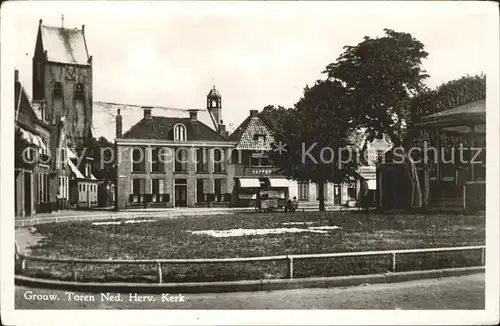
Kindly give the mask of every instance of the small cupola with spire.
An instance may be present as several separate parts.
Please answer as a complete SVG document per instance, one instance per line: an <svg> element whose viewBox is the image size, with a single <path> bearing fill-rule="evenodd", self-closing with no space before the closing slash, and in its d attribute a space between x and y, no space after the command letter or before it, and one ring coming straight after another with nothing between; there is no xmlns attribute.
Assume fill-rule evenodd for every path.
<svg viewBox="0 0 500 326"><path fill-rule="evenodd" d="M214 84L214 86L209 92L207 96L207 109L211 116L216 130L219 130L219 127L222 123L222 99L220 93L216 88Z"/></svg>

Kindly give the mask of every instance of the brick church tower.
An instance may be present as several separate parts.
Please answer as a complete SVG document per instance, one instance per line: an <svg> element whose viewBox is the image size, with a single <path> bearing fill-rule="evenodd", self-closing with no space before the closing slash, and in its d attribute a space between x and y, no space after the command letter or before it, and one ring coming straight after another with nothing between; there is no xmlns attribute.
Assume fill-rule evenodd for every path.
<svg viewBox="0 0 500 326"><path fill-rule="evenodd" d="M92 56L89 55L85 38L85 27L70 29L62 27L55 27L43 25L40 19L33 61L33 100L46 102L46 120L53 124L64 117L66 135L71 147L76 146L92 136L91 128L92 124Z"/></svg>

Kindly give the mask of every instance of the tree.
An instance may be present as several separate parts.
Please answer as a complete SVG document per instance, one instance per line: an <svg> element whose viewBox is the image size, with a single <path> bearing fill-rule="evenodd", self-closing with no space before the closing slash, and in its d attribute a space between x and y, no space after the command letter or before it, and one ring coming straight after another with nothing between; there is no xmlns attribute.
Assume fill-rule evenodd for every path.
<svg viewBox="0 0 500 326"><path fill-rule="evenodd" d="M357 45L344 47L344 51L336 61L328 65L324 71L329 80L341 82L347 89L347 103L354 124L365 129L369 135L376 136L386 133L390 138L396 148L404 150L403 140L407 131L406 127L412 116L408 105L404 105L409 99L426 89L423 82L428 76L422 67L422 60L427 58L428 54L424 49L424 45L410 34L398 32L390 29L384 29L385 35L376 39L365 36L364 40ZM420 206L422 199L422 194L415 168L411 161L406 157L408 175L412 185L412 206Z"/></svg>
<svg viewBox="0 0 500 326"><path fill-rule="evenodd" d="M285 116L289 113L288 109L281 106L268 105L263 108L263 110L259 112L258 116L277 134L282 134L284 130L283 129L283 120Z"/></svg>
<svg viewBox="0 0 500 326"><path fill-rule="evenodd" d="M406 124L411 115L406 106L400 104L426 89L423 82L428 76L422 68L422 60L428 57L428 53L424 51L424 45L407 33L401 33L388 29L384 29L386 36L373 39L367 36L357 46L346 46L337 61L328 65L324 72L330 80L340 81L348 90L348 103L351 113L356 125L366 128L369 134L376 134L387 133L396 146L401 146Z"/></svg>
<svg viewBox="0 0 500 326"><path fill-rule="evenodd" d="M90 138L87 140L80 146L76 148L77 153L80 158L82 154L86 157L90 157L94 160L91 163L91 171L97 179L107 182L114 182L116 179L116 167L113 158L114 148L113 144L103 137L98 138L100 139Z"/></svg>
<svg viewBox="0 0 500 326"><path fill-rule="evenodd" d="M349 111L345 105L346 88L338 81L320 80L312 87L306 87L302 98L298 101L293 109L283 110L277 110L276 115L280 114L280 124L281 132L275 134L277 147L271 156L275 165L279 167L282 174L295 180L304 181L311 181L318 184L318 195L320 202L319 211L325 211L324 184L329 181L340 183L356 175L356 160L346 158L352 154L345 150L349 144L349 133L353 130L349 115ZM286 147L280 149L280 145L286 144ZM267 111L273 111L270 107Z"/></svg>
<svg viewBox="0 0 500 326"><path fill-rule="evenodd" d="M411 144L414 137L419 134L421 128L413 126L413 123L418 121L424 116L450 109L486 98L486 76L482 74L473 76L467 75L460 78L446 82L434 89L427 89L401 104L406 106L408 111L411 112L411 118L408 123L408 131L404 140L404 144Z"/></svg>

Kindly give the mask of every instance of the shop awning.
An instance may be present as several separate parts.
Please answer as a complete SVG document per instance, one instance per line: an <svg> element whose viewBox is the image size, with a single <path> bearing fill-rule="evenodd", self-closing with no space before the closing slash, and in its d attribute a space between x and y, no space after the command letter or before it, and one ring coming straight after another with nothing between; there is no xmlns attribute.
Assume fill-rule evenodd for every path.
<svg viewBox="0 0 500 326"><path fill-rule="evenodd" d="M269 184L271 188L289 188L291 185L291 181L287 179L281 178L277 179L279 178L271 179L270 177L269 182Z"/></svg>
<svg viewBox="0 0 500 326"><path fill-rule="evenodd" d="M243 188L260 188L260 183L259 179L245 179L241 178L240 180L239 178L240 187Z"/></svg>
<svg viewBox="0 0 500 326"><path fill-rule="evenodd" d="M18 127L21 133L23 139L28 142L28 143L41 148L46 149L46 146L43 141L41 137L30 132L26 130L21 127Z"/></svg>

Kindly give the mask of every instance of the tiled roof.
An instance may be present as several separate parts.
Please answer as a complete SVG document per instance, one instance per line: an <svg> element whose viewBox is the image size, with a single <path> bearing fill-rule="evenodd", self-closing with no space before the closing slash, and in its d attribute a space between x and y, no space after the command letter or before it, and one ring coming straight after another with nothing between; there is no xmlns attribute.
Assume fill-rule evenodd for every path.
<svg viewBox="0 0 500 326"><path fill-rule="evenodd" d="M83 31L78 29L68 29L60 27L56 27L41 25L40 28L42 39L43 48L47 53L47 57L49 61L64 63L81 64L89 64L89 56Z"/></svg>
<svg viewBox="0 0 500 326"><path fill-rule="evenodd" d="M20 82L15 82L15 95L14 100L15 108L17 116L16 123L22 125L26 129L34 134L38 135L38 131L36 129L37 116L33 110L30 99L24 88Z"/></svg>
<svg viewBox="0 0 500 326"><path fill-rule="evenodd" d="M174 140L173 133L173 128L176 124L181 123L186 127L187 139L189 141L228 141L228 139L224 137L200 121L193 121L189 118L183 118L161 117L153 116L150 118L144 118L135 125L128 131L123 134L122 138L127 139L141 139L164 140Z"/></svg>
<svg viewBox="0 0 500 326"><path fill-rule="evenodd" d="M272 145L274 141L274 135L272 130L258 117L254 117L248 116L240 125L229 137L231 141L238 141L236 148L243 150L272 150ZM265 135L265 139L263 144L253 137L258 134L259 135Z"/></svg>
<svg viewBox="0 0 500 326"><path fill-rule="evenodd" d="M128 130L143 118L143 110L141 106L137 105L106 102L94 101L93 104L93 118L92 133L94 137L99 138L101 136L112 142L115 138L115 127L117 110L120 109L122 118L122 128L123 132ZM159 116L175 118L182 118L189 117L189 111L182 109L158 106L152 106L152 116ZM198 120L215 131L213 122L208 111L206 110L200 110L198 113Z"/></svg>

